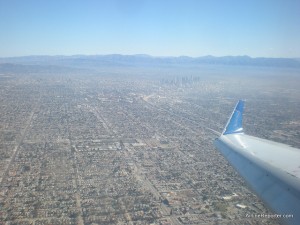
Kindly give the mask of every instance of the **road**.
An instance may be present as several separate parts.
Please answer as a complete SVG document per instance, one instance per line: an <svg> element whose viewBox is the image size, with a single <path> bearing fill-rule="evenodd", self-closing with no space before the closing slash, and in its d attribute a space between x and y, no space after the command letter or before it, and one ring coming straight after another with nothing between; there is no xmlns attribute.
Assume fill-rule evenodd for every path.
<svg viewBox="0 0 300 225"><path fill-rule="evenodd" d="M39 107L41 98L39 98L36 102L32 110L28 119L25 127L21 134L21 136L19 140L17 142L15 147L13 151L12 157L11 157L9 162L6 168L2 174L2 176L0 182L0 187L5 179L5 178L8 174L8 172L11 166L15 159L15 158L19 151L21 145L29 129L30 125L32 121L33 116L37 108Z"/></svg>

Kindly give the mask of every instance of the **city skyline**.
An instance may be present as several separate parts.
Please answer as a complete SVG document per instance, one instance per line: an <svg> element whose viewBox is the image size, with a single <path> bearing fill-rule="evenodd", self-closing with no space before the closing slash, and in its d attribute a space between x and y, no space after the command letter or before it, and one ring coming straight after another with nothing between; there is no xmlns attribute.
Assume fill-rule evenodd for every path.
<svg viewBox="0 0 300 225"><path fill-rule="evenodd" d="M127 1L61 1L41 2L32 0L24 2L2 0L0 4L0 14L2 18L0 24L2 32L0 39L2 44L0 48L0 57L9 57L31 55L75 55L79 54L90 55L121 54L127 55L140 54L147 54L155 56L179 56L184 55L194 57L209 55L219 56L232 55L247 55L251 57L300 58L300 31L299 26L300 16L297 10L300 6L299 1L245 1L241 2L232 0L221 3L217 1L139 1L135 0Z"/></svg>

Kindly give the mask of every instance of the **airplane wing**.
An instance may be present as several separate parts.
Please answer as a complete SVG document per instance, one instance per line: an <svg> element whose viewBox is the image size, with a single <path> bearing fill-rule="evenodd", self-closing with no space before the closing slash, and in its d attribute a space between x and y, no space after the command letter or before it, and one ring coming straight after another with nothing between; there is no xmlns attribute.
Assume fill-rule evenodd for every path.
<svg viewBox="0 0 300 225"><path fill-rule="evenodd" d="M273 210L284 223L295 225L300 225L300 150L283 144L247 135L243 132L242 122L244 102L240 100L237 104L221 136L214 141L215 146L247 182L251 189L255 191L260 198Z"/></svg>

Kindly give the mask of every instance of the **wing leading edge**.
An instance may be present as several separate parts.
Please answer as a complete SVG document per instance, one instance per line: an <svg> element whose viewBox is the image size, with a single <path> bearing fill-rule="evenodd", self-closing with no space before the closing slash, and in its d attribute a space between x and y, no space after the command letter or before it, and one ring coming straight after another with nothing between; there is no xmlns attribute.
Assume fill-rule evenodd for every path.
<svg viewBox="0 0 300 225"><path fill-rule="evenodd" d="M300 223L300 150L286 145L247 135L243 133L242 121L244 102L240 100L237 104L221 136L215 140L215 145L222 154L247 182L249 185L258 195L285 223L295 225Z"/></svg>

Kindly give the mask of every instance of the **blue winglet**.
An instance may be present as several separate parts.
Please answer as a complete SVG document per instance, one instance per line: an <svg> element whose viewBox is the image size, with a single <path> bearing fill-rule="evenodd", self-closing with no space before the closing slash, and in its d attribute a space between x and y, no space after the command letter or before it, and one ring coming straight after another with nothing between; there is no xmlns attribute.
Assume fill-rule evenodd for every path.
<svg viewBox="0 0 300 225"><path fill-rule="evenodd" d="M244 102L243 100L239 100L228 122L222 134L224 135L238 133L243 133L242 121L243 115L244 106Z"/></svg>

